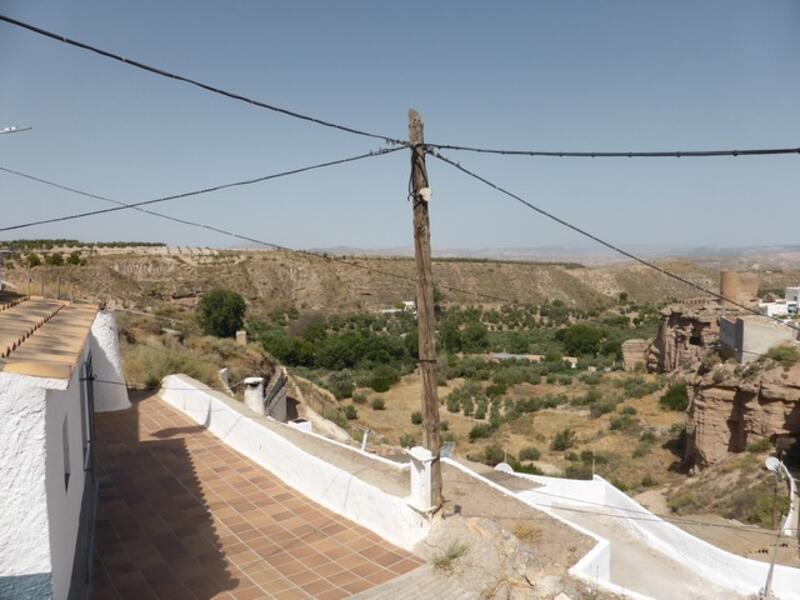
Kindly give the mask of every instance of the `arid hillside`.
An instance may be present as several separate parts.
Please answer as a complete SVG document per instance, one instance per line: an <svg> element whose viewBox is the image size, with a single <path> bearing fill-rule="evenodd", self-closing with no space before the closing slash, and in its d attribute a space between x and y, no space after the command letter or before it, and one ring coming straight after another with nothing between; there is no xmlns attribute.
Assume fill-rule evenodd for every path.
<svg viewBox="0 0 800 600"><path fill-rule="evenodd" d="M355 257L338 260L306 255L259 251L227 251L159 248L155 249L106 249L102 252L82 250L80 263L57 266L42 264L31 269L31 293L54 295L59 284L62 297L108 302L112 306L179 314L195 304L200 294L215 285L231 288L243 294L256 316L275 309L322 310L328 313L370 310L389 307L414 297L414 263L409 258ZM457 259L434 260L434 274L443 303L477 303L492 304L491 300L448 289L454 288L498 296L515 302L534 303L559 299L571 305L584 307L607 304L624 291L636 302L647 303L697 296L696 290L640 265L626 264L601 267L586 267L574 264L515 262ZM692 281L712 289L718 289L718 270L685 261L668 261L661 264ZM6 260L5 278L23 292L28 288L24 254ZM798 272L763 272L762 288L779 287L789 281L796 283Z"/></svg>

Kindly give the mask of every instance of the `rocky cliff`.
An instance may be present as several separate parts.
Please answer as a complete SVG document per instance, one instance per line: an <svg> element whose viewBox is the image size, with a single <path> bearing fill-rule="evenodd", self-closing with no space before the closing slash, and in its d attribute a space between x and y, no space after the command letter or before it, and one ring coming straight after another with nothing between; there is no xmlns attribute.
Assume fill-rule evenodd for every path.
<svg viewBox="0 0 800 600"><path fill-rule="evenodd" d="M652 372L666 373L697 365L707 350L715 346L719 339L719 328L718 324L719 310L716 306L710 305L693 306L683 304L665 308L662 312L662 322L647 355L647 369Z"/></svg>
<svg viewBox="0 0 800 600"><path fill-rule="evenodd" d="M713 464L730 453L742 452L755 442L766 439L774 443L781 438L788 449L797 452L800 435L800 365L794 364L788 371L771 361L765 361L743 370L727 364L709 368L702 367L687 380L690 385L690 403L687 413L687 438L686 461L689 466L701 469Z"/></svg>

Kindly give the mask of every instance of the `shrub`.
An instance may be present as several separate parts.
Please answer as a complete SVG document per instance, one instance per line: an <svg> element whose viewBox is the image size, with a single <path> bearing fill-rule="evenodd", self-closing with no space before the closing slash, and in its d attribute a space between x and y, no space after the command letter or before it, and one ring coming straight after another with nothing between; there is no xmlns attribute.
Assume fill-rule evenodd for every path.
<svg viewBox="0 0 800 600"><path fill-rule="evenodd" d="M215 367L210 363L180 352L147 345L135 345L126 352L123 361L126 379L130 385L143 386L147 388L157 387L165 376L176 373L184 373L209 385L215 385L218 380Z"/></svg>
<svg viewBox="0 0 800 600"><path fill-rule="evenodd" d="M472 398L468 397L461 400L461 404L463 408L463 412L465 416L472 416L474 409L474 403Z"/></svg>
<svg viewBox="0 0 800 600"><path fill-rule="evenodd" d="M659 390L660 384L656 381L648 383L641 376L635 376L627 379L621 382L621 386L624 390L626 398L640 398Z"/></svg>
<svg viewBox="0 0 800 600"><path fill-rule="evenodd" d="M634 407L630 406L626 406L622 408L621 413L624 415L636 415L638 410Z"/></svg>
<svg viewBox="0 0 800 600"><path fill-rule="evenodd" d="M507 385L496 383L488 385L485 391L489 397L499 397L503 395L507 390Z"/></svg>
<svg viewBox="0 0 800 600"><path fill-rule="evenodd" d="M354 420L358 418L358 414L356 409L354 405L350 404L345 407L344 411L345 417L349 420Z"/></svg>
<svg viewBox="0 0 800 600"><path fill-rule="evenodd" d="M598 418L603 415L609 413L613 411L615 406L613 402L609 401L604 401L600 402L594 402L590 407L590 414L591 418Z"/></svg>
<svg viewBox="0 0 800 600"><path fill-rule="evenodd" d="M597 402L601 400L603 396L599 390L593 388L589 390L582 396L575 398L573 402L577 405L590 405Z"/></svg>
<svg viewBox="0 0 800 600"><path fill-rule="evenodd" d="M565 429L557 433L553 439L550 446L552 450L563 451L573 446L575 442L575 434L573 430L569 428L565 428Z"/></svg>
<svg viewBox="0 0 800 600"><path fill-rule="evenodd" d="M447 405L447 411L453 413L457 413L461 411L461 404L457 397L454 397L452 394L448 396L446 401Z"/></svg>
<svg viewBox="0 0 800 600"><path fill-rule="evenodd" d="M354 394L353 393L352 399L354 403L359 404L366 404L367 400L366 394L359 392Z"/></svg>
<svg viewBox="0 0 800 600"><path fill-rule="evenodd" d="M602 374L595 372L593 373L588 373L582 376L581 379L585 384L592 386L599 384L602 380Z"/></svg>
<svg viewBox="0 0 800 600"><path fill-rule="evenodd" d="M486 418L486 410L485 406L481 405L480 404L476 410L475 409L474 417L477 419L482 420Z"/></svg>
<svg viewBox="0 0 800 600"><path fill-rule="evenodd" d="M373 410L380 411L385 410L385 399L378 397L372 400L370 404Z"/></svg>
<svg viewBox="0 0 800 600"><path fill-rule="evenodd" d="M345 428L347 427L347 419L342 411L338 409L325 409L322 416L326 419L335 423L340 427Z"/></svg>
<svg viewBox="0 0 800 600"><path fill-rule="evenodd" d="M478 439L487 438L493 433L493 428L489 424L485 424L481 423L483 424L478 424L472 427L469 432L469 439L471 443Z"/></svg>
<svg viewBox="0 0 800 600"><path fill-rule="evenodd" d="M538 448L534 446L526 446L520 451L519 456L519 460L535 461L539 459L541 454Z"/></svg>
<svg viewBox="0 0 800 600"><path fill-rule="evenodd" d="M505 454L503 449L497 444L493 444L485 448L484 453L484 463L490 466L494 466L504 461Z"/></svg>
<svg viewBox="0 0 800 600"><path fill-rule="evenodd" d="M635 431L639 426L639 421L638 419L627 414L622 414L611 419L610 426L610 430L614 431L629 432Z"/></svg>
<svg viewBox="0 0 800 600"><path fill-rule="evenodd" d="M646 443L653 443L657 440L656 436L653 432L649 431L644 431L640 436L640 441Z"/></svg>
<svg viewBox="0 0 800 600"><path fill-rule="evenodd" d="M416 411L411 414L411 423L415 425L418 425L422 423L422 415L420 411Z"/></svg>
<svg viewBox="0 0 800 600"><path fill-rule="evenodd" d="M82 261L81 256L79 251L74 251L67 257L67 263L71 265L76 265L74 266L80 265Z"/></svg>
<svg viewBox="0 0 800 600"><path fill-rule="evenodd" d="M632 453L632 458L640 458L647 455L651 449L651 444L643 442L640 442L637 446Z"/></svg>
<svg viewBox="0 0 800 600"><path fill-rule="evenodd" d="M221 337L233 337L237 330L241 329L243 324L246 310L246 305L242 296L231 290L216 288L203 295L198 305L198 320L205 334Z"/></svg>
<svg viewBox="0 0 800 600"><path fill-rule="evenodd" d="M416 446L416 438L413 434L405 433L400 436L399 441L400 446L406 448L410 448Z"/></svg>
<svg viewBox="0 0 800 600"><path fill-rule="evenodd" d="M339 400L350 397L352 395L355 385L352 372L348 370L344 370L331 373L328 378L327 388L333 393L337 400Z"/></svg>
<svg viewBox="0 0 800 600"><path fill-rule="evenodd" d="M399 381L399 375L398 371L386 365L378 365L372 372L367 382L368 387L377 392L385 392L389 390L391 386Z"/></svg>
<svg viewBox="0 0 800 600"><path fill-rule="evenodd" d="M782 364L784 370L789 370L792 365L800 361L800 352L796 347L783 345L772 348L766 352L763 356L769 359L771 359Z"/></svg>
<svg viewBox="0 0 800 600"><path fill-rule="evenodd" d="M752 443L747 446L747 451L751 453L759 453L767 451L772 449L772 443L769 438L764 438Z"/></svg>
<svg viewBox="0 0 800 600"><path fill-rule="evenodd" d="M54 252L46 255L45 260L45 264L49 266L60 266L64 265L64 261L62 253L58 252Z"/></svg>
<svg viewBox="0 0 800 600"><path fill-rule="evenodd" d="M541 408L541 403L538 399L534 398L528 398L526 399L522 399L517 401L515 405L513 410L521 414L526 413L530 413L535 412Z"/></svg>
<svg viewBox="0 0 800 600"><path fill-rule="evenodd" d="M39 256L35 252L27 255L26 259L26 263L28 267L33 268L41 265L42 262Z"/></svg>
<svg viewBox="0 0 800 600"><path fill-rule="evenodd" d="M642 478L640 485L643 487L652 487L658 485L658 481L648 474Z"/></svg>
<svg viewBox="0 0 800 600"><path fill-rule="evenodd" d="M659 398L659 403L662 408L666 410L679 411L685 411L688 406L688 394L686 384L674 384Z"/></svg>
<svg viewBox="0 0 800 600"><path fill-rule="evenodd" d="M565 471L564 478L571 479L592 480L592 470L590 465L580 464L572 464L567 467Z"/></svg>
<svg viewBox="0 0 800 600"><path fill-rule="evenodd" d="M431 561L433 566L438 569L449 571L452 569L452 563L466 553L468 549L468 545L460 542L452 542L443 554L435 556Z"/></svg>
<svg viewBox="0 0 800 600"><path fill-rule="evenodd" d="M445 432L449 431L449 422L445 420L441 421L440 422L440 431Z"/></svg>
<svg viewBox="0 0 800 600"><path fill-rule="evenodd" d="M619 479L615 479L611 480L611 482L615 487L621 491L626 492L629 488L627 484L623 481Z"/></svg>

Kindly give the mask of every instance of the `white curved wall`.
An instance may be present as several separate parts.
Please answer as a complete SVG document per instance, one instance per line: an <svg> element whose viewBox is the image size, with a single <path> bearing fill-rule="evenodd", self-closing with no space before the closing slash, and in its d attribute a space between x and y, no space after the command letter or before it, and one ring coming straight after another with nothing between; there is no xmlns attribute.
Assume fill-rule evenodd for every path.
<svg viewBox="0 0 800 600"><path fill-rule="evenodd" d="M535 506L550 507L557 505L570 505L595 508L599 510L618 509L621 521L641 535L647 544L679 563L691 568L706 579L723 587L732 589L744 595L756 594L764 585L769 564L748 559L721 549L690 534L652 513L601 477L597 476L591 481L563 479L517 473L516 475L543 484L543 488L519 493L518 497ZM773 591L781 600L800 600L800 570L779 565L774 568Z"/></svg>

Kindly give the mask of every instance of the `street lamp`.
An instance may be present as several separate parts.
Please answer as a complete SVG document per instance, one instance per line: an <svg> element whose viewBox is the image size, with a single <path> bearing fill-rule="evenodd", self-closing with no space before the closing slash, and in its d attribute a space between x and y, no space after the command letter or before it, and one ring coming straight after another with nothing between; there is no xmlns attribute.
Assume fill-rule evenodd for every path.
<svg viewBox="0 0 800 600"><path fill-rule="evenodd" d="M793 503L795 491L795 483L790 473L782 461L775 457L771 456L765 460L765 467L775 474L776 481L780 481L786 479L789 485L790 502L788 511L782 524L778 527L769 568L767 578L762 597L766 600L772 600L772 592L771 587L778 545L781 535L791 531L791 526L793 518Z"/></svg>

